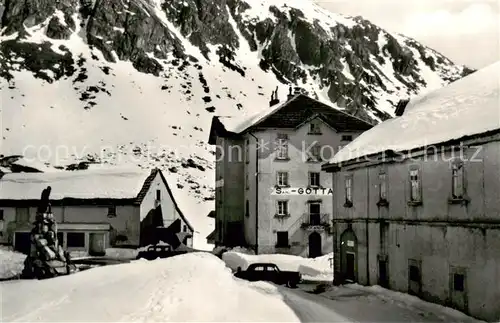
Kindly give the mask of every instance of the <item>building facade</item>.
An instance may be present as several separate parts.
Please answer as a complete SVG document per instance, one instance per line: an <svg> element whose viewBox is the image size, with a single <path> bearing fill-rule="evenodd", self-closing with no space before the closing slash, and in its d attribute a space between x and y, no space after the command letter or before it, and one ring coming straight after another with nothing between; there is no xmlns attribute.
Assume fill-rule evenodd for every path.
<svg viewBox="0 0 500 323"><path fill-rule="evenodd" d="M500 317L500 193L500 122L498 73L500 69L498 65L477 72L442 89L409 103L405 113L400 116L374 127L342 150L323 169L332 173L333 181L334 280L338 283L355 282L365 285L377 285L418 296L425 300L450 306L483 320L498 321ZM456 109L459 113L452 115L449 109ZM438 119L440 110L446 118Z"/></svg>
<svg viewBox="0 0 500 323"><path fill-rule="evenodd" d="M301 94L290 97L284 104L273 106L263 114L253 118L254 122L248 125L245 120L242 127L214 118L209 142L216 146L216 210L210 214L215 217L216 230L208 237L217 245L232 246L247 246L261 253L286 253L312 257L316 257L332 251L331 219L332 199L331 178L321 171L321 163L333 155L334 150L346 144L372 125L339 111Z"/></svg>
<svg viewBox="0 0 500 323"><path fill-rule="evenodd" d="M0 181L0 243L11 245L18 251L27 252L30 246L30 234L42 190L48 186L52 188L51 204L53 213L58 225L58 236L64 248L70 251L80 251L95 255L103 254L106 248L115 247L138 247L147 243L155 243L163 237L180 232L185 244L192 248L193 229L179 209L164 177L160 170L154 169L151 173L137 172L81 171L49 173L12 173L4 174ZM164 229L163 236L158 231Z"/></svg>

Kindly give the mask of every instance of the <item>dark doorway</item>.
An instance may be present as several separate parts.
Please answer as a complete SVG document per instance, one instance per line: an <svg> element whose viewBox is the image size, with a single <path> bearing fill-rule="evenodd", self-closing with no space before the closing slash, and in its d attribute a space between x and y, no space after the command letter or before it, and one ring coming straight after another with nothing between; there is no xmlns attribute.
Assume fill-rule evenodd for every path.
<svg viewBox="0 0 500 323"><path fill-rule="evenodd" d="M415 261L417 260L410 259L409 261L408 272L408 294L418 296L421 294L422 283L421 274L421 266L420 261Z"/></svg>
<svg viewBox="0 0 500 323"><path fill-rule="evenodd" d="M381 287L388 288L389 283L388 279L387 260L383 259L380 259L379 262L379 281L378 283Z"/></svg>
<svg viewBox="0 0 500 323"><path fill-rule="evenodd" d="M317 232L312 232L309 236L309 256L310 258L314 258L322 256L322 246L321 235Z"/></svg>
<svg viewBox="0 0 500 323"><path fill-rule="evenodd" d="M104 256L105 254L105 234L103 233L90 233L89 238L90 242L89 251L89 255L94 256Z"/></svg>
<svg viewBox="0 0 500 323"><path fill-rule="evenodd" d="M30 253L31 245L30 232L16 232L15 235L15 243L14 248L15 250L24 254L28 254Z"/></svg>
<svg viewBox="0 0 500 323"><path fill-rule="evenodd" d="M343 232L340 238L340 266L341 280L353 282L357 282L357 239L353 230L352 229L348 229Z"/></svg>
<svg viewBox="0 0 500 323"><path fill-rule="evenodd" d="M355 254L353 253L346 253L346 267L345 278L347 281L354 282L355 280Z"/></svg>

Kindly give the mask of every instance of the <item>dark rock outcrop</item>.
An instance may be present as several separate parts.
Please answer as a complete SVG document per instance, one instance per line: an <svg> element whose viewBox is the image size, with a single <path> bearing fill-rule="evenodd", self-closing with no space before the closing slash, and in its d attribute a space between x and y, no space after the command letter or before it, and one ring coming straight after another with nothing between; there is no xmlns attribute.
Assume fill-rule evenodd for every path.
<svg viewBox="0 0 500 323"><path fill-rule="evenodd" d="M260 67L275 74L278 81L285 83L313 82L326 89L330 100L349 112L373 122L368 110L382 120L391 116L377 108L380 103L376 93L392 91L386 85L397 79L395 87L404 89L408 95L414 95L427 85L421 74L419 62L426 65L446 82L451 82L474 71L465 67L460 73L449 59L409 38L393 36L361 17L354 17L355 24L347 26L339 22L328 28L318 20L313 20L297 8L269 6L268 12L271 17L256 17L249 19L246 14L251 2L246 0L212 0L164 1L161 8L155 7L155 2L133 0L125 2L120 0L0 0L1 25L4 35L13 35L17 32L17 38L4 41L0 44L0 77L12 79L11 71L17 68L26 69L48 82L53 82L64 76L69 77L78 72L77 79L86 78L84 71L74 66L76 58L64 48L54 49L50 43L35 44L17 41L28 36L32 27L45 23L46 36L50 39L64 40L76 33L95 51L99 51L107 61L114 62L118 59L131 62L138 71L159 76L165 71L165 64L178 65L179 71L196 62L196 58L190 56L179 37L184 37L208 59L213 60L209 48L216 46L219 64L247 78L246 67L235 61L235 53L244 38L253 52L260 48ZM391 64L395 75L385 75L380 66L386 64ZM16 57L25 58L21 63L13 64ZM203 84L205 93L209 93L210 84ZM54 71L53 76L47 75L46 70Z"/></svg>

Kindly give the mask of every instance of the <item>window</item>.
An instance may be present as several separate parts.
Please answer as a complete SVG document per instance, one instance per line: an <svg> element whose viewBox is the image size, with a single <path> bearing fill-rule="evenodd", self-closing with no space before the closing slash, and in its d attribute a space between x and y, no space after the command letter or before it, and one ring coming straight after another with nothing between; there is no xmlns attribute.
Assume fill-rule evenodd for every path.
<svg viewBox="0 0 500 323"><path fill-rule="evenodd" d="M254 271L264 271L264 266L256 266L255 268L254 266Z"/></svg>
<svg viewBox="0 0 500 323"><path fill-rule="evenodd" d="M30 211L29 207L17 207L16 210L16 222L20 223L24 223L29 222L30 218Z"/></svg>
<svg viewBox="0 0 500 323"><path fill-rule="evenodd" d="M318 226L321 225L321 216L320 211L321 213L321 204L319 203L309 203L309 224L314 226Z"/></svg>
<svg viewBox="0 0 500 323"><path fill-rule="evenodd" d="M379 200L387 200L387 176L385 172L381 172L380 174L379 172Z"/></svg>
<svg viewBox="0 0 500 323"><path fill-rule="evenodd" d="M188 230L187 229L187 225L183 225L183 232L187 232Z"/></svg>
<svg viewBox="0 0 500 323"><path fill-rule="evenodd" d="M0 221L4 221L4 210L0 209Z"/></svg>
<svg viewBox="0 0 500 323"><path fill-rule="evenodd" d="M276 179L277 186L284 187L289 185L288 178L288 173L286 172L277 172L277 181Z"/></svg>
<svg viewBox="0 0 500 323"><path fill-rule="evenodd" d="M250 214L249 209L249 200L246 200L245 211L245 216L248 217L249 217Z"/></svg>
<svg viewBox="0 0 500 323"><path fill-rule="evenodd" d="M309 125L309 134L321 134L320 122L316 120L314 121L312 121Z"/></svg>
<svg viewBox="0 0 500 323"><path fill-rule="evenodd" d="M249 146L250 144L248 139L246 140L245 149L245 162L248 163L249 163Z"/></svg>
<svg viewBox="0 0 500 323"><path fill-rule="evenodd" d="M249 178L248 169L245 174L245 182L246 190L248 190L250 186L249 183L250 185L249 180Z"/></svg>
<svg viewBox="0 0 500 323"><path fill-rule="evenodd" d="M288 236L288 232L286 231L278 231L277 234L277 240L276 247L280 247L284 248L289 247Z"/></svg>
<svg viewBox="0 0 500 323"><path fill-rule="evenodd" d="M108 207L108 217L116 217L116 206L114 205Z"/></svg>
<svg viewBox="0 0 500 323"><path fill-rule="evenodd" d="M278 134L277 143L278 144L277 151L277 159L287 159L289 158L288 153L288 135L284 134Z"/></svg>
<svg viewBox="0 0 500 323"><path fill-rule="evenodd" d="M341 140L344 141L351 141L353 140L353 136L351 135L342 135Z"/></svg>
<svg viewBox="0 0 500 323"><path fill-rule="evenodd" d="M455 199L462 199L464 196L464 167L462 163L454 163L452 166L452 198Z"/></svg>
<svg viewBox="0 0 500 323"><path fill-rule="evenodd" d="M161 199L161 190L157 189L156 192L156 200L160 201Z"/></svg>
<svg viewBox="0 0 500 323"><path fill-rule="evenodd" d="M84 248L85 246L85 234L82 232L68 232L67 235L67 247L72 248L70 247L77 248Z"/></svg>
<svg viewBox="0 0 500 323"><path fill-rule="evenodd" d="M347 176L345 179L345 196L346 204L352 204L352 176Z"/></svg>
<svg viewBox="0 0 500 323"><path fill-rule="evenodd" d="M287 215L288 215L288 201L280 200L282 201L277 201L277 214L282 216Z"/></svg>
<svg viewBox="0 0 500 323"><path fill-rule="evenodd" d="M453 276L453 287L454 291L458 291L461 292L465 291L465 275L457 273L454 273Z"/></svg>
<svg viewBox="0 0 500 323"><path fill-rule="evenodd" d="M421 187L420 170L416 168L410 170L410 200L414 202L418 202L421 201Z"/></svg>
<svg viewBox="0 0 500 323"><path fill-rule="evenodd" d="M320 173L318 172L309 172L309 186L314 187L319 187L320 185Z"/></svg>

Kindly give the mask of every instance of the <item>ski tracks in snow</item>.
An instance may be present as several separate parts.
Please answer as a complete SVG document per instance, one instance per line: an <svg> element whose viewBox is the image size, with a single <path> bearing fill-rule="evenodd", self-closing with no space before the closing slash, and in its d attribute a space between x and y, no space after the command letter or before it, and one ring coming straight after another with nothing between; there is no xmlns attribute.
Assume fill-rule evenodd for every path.
<svg viewBox="0 0 500 323"><path fill-rule="evenodd" d="M134 312L128 314L119 320L123 322L162 322L169 321L169 312L175 308L175 303L179 302L180 298L175 296L172 292L179 284L178 280L172 280L168 270L164 270L161 276L152 277L135 292L136 298L138 300L142 299L147 300L144 305L144 306ZM172 281L177 281L173 286Z"/></svg>

